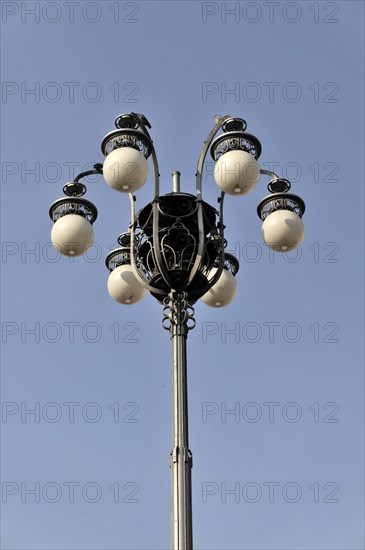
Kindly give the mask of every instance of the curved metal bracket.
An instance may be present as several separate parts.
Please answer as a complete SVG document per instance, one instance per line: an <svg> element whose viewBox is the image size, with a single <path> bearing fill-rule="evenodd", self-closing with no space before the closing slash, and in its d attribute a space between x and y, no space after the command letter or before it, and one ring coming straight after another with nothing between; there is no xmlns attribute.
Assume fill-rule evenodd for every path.
<svg viewBox="0 0 365 550"><path fill-rule="evenodd" d="M225 193L222 191L219 203L220 205L219 213L220 213L219 217L220 221L219 220L220 232L220 253L219 264L216 272L213 277L209 280L207 285L198 291L205 293L217 282L223 271L225 262L224 257L224 246L225 242L224 235L223 212L223 205L224 201Z"/></svg>
<svg viewBox="0 0 365 550"><path fill-rule="evenodd" d="M136 263L134 250L135 248L135 235L134 231L135 225L135 218L134 197L133 193L129 193L130 202L131 208L131 223L129 227L130 241L130 261L133 271L136 276L147 290L152 293L161 295L161 296L166 294L163 290L156 288L149 284L148 280L141 273L138 268Z"/></svg>
<svg viewBox="0 0 365 550"><path fill-rule="evenodd" d="M151 126L147 119L143 116L145 115L138 114L138 118L140 122L140 126L144 133L147 135L151 142L152 146L151 155L153 164L154 172L154 195L155 199L159 197L159 178L160 176L158 164L157 157L153 143L150 135L146 127L147 125L150 129ZM133 115L136 113L132 113Z"/></svg>
<svg viewBox="0 0 365 550"><path fill-rule="evenodd" d="M279 176L275 173L271 171L267 170L260 169L260 174L266 175L270 176L273 180L273 178L279 178Z"/></svg>
<svg viewBox="0 0 365 550"><path fill-rule="evenodd" d="M103 166L102 164L95 164L94 169L83 172L77 175L74 180L64 185L63 190L64 194L70 197L79 197L83 196L86 192L86 186L80 182L81 179L90 175L97 174L101 174Z"/></svg>
<svg viewBox="0 0 365 550"><path fill-rule="evenodd" d="M174 289L174 286L165 267L162 257L160 244L159 237L159 213L158 202L155 198L152 205L153 217L153 250L156 263L158 270L165 282L168 287L172 290Z"/></svg>
<svg viewBox="0 0 365 550"><path fill-rule="evenodd" d="M204 143L198 162L196 176L196 190L198 205L198 219L199 243L197 255L189 277L186 286L188 286L194 278L201 266L203 255L205 242L204 235L204 226L202 206L202 175L205 159L214 137L227 121L233 118L231 115L225 115L222 117L216 114L215 119L216 123ZM221 241L221 248L224 247L223 204L224 193L222 191L220 205L220 219ZM215 282L221 274L224 263L219 271L219 276L213 278ZM208 290L211 286L209 284Z"/></svg>
<svg viewBox="0 0 365 550"><path fill-rule="evenodd" d="M103 165L100 163L98 163L94 165L94 169L83 172L77 175L75 179L74 178L74 182L78 183L80 180L81 179L88 176L96 174L100 174L99 175L103 173Z"/></svg>
<svg viewBox="0 0 365 550"><path fill-rule="evenodd" d="M275 173L271 171L267 170L260 170L260 174L264 174L270 176L270 180L267 186L270 193L285 193L289 191L291 187L290 181L285 178L281 178Z"/></svg>
<svg viewBox="0 0 365 550"><path fill-rule="evenodd" d="M204 143L198 162L196 176L196 192L198 200L202 198L202 174L205 158L207 154L214 137L219 130L223 126L225 122L233 118L231 115L225 115L221 117L217 114L215 117L216 123Z"/></svg>

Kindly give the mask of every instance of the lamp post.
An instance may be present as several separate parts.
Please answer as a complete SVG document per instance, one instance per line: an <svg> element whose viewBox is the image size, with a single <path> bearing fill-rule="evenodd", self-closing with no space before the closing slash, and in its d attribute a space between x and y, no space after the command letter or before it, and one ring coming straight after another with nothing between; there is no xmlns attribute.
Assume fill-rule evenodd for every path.
<svg viewBox="0 0 365 550"><path fill-rule="evenodd" d="M163 327L169 331L172 345L172 447L170 458L171 480L171 544L173 550L191 550L193 546L191 482L192 454L189 448L188 431L188 407L186 345L188 331L195 327L194 304L200 299L210 307L224 307L234 299L237 286L235 277L240 264L234 256L224 252L227 242L224 237L223 206L225 194L236 196L244 195L253 189L262 174L270 177L268 188L270 194L259 203L257 211L262 221L262 235L265 243L275 251L288 252L299 246L304 237L303 215L305 208L302 198L289 193L290 182L267 170L261 170L258 162L261 152L261 144L255 136L246 132L246 121L229 115L215 117L215 125L204 143L198 162L196 177L196 196L180 191L180 173L176 171L172 173L173 191L160 196L158 163L152 140L148 131L151 127L147 119L139 113L121 114L115 121L116 129L105 136L101 145L105 159L103 164L95 164L94 169L80 174L63 188L65 197L54 202L50 208L50 216L54 223L51 238L56 250L67 256L80 256L93 244L93 224L97 217L97 210L93 204L83 198L87 188L80 180L92 174L103 174L108 185L118 191L129 194L131 209L131 220L128 231L117 237L120 247L107 254L106 265L110 272L107 285L110 296L119 303L129 305L139 302L148 290L163 306ZM203 200L202 189L202 175L204 163L209 149L215 162L214 178L221 191L218 201L218 210ZM134 193L148 180L148 157L152 159L154 175L154 199L136 213Z"/></svg>

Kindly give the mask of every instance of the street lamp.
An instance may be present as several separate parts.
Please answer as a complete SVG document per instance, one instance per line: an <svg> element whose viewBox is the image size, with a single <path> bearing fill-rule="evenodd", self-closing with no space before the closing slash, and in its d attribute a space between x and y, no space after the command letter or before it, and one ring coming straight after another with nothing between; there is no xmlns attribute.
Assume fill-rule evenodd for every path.
<svg viewBox="0 0 365 550"><path fill-rule="evenodd" d="M116 129L105 136L101 145L105 159L103 164L95 164L93 169L82 173L63 187L65 197L54 202L50 208L50 216L54 223L51 236L53 244L60 253L67 256L79 256L89 248L93 241L93 224L98 216L94 204L82 198L87 189L80 180L92 174L102 174L110 187L120 192L129 194L131 209L131 220L128 231L117 237L120 247L107 254L106 265L110 272L107 285L110 296L119 303L129 305L136 303L142 299L148 290L163 306L163 327L170 332L172 347L172 426L173 445L170 457L171 479L171 529L173 550L192 550L192 532L191 481L192 457L188 440L188 407L186 357L186 343L188 331L195 327L194 304L200 299L211 308L227 306L235 297L237 286L235 277L239 268L239 262L234 256L225 252L227 242L224 237L223 206L225 194L239 196L250 192L256 185L261 175L270 176L268 187L270 194L259 203L257 212L262 222L263 241L276 252L288 252L299 246L304 237L303 214L306 206L300 197L289 193L290 182L270 171L260 169L258 161L261 153L261 144L255 136L246 132L246 121L229 115L215 117L215 125L204 143L198 162L196 177L196 195L180 192L180 173L176 171L172 173L173 191L160 196L158 163L152 140L148 131L151 126L142 113L121 114L115 121ZM214 179L221 191L217 210L202 199L202 175L205 159L209 150L215 162ZM151 156L154 174L154 200L135 213L135 193L148 179L148 160Z"/></svg>

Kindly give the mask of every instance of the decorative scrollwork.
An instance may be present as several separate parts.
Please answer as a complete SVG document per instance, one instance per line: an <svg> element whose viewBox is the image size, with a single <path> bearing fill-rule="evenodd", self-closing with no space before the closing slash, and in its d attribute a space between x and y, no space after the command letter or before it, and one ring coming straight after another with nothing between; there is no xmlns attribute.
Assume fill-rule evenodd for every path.
<svg viewBox="0 0 365 550"><path fill-rule="evenodd" d="M149 157L152 151L152 143L149 137L144 133L142 131L128 128L122 128L124 129L115 130L106 135L102 142L101 146L103 154L107 156L109 154L115 149L123 147L128 147L136 149L140 152L147 158Z"/></svg>
<svg viewBox="0 0 365 550"><path fill-rule="evenodd" d="M196 238L182 222L175 222L170 228L161 230L159 234L164 234L161 238L161 252L166 266L169 271L180 270L189 271L194 260L198 244Z"/></svg>
<svg viewBox="0 0 365 550"><path fill-rule="evenodd" d="M236 137L232 137L221 141L217 146L214 152L214 156L216 161L225 153L232 150L242 150L248 152L256 158L257 153L257 149L253 143L247 139L243 138Z"/></svg>
<svg viewBox="0 0 365 550"><path fill-rule="evenodd" d="M140 139L135 136L123 134L110 139L106 144L105 149L106 154L108 154L117 148L124 147L128 147L136 149L140 152L147 158L149 154L149 151L145 143Z"/></svg>
<svg viewBox="0 0 365 550"><path fill-rule="evenodd" d="M106 261L107 268L111 271L120 266L125 264L130 265L130 251L124 248L120 248L115 250L108 254Z"/></svg>
<svg viewBox="0 0 365 550"><path fill-rule="evenodd" d="M234 276L236 275L239 269L239 263L237 259L234 255L225 252L224 257L224 268L231 272Z"/></svg>
<svg viewBox="0 0 365 550"><path fill-rule="evenodd" d="M51 205L50 210L50 215L51 219L55 222L62 217L69 214L75 214L79 215L83 217L92 224L96 220L97 216L97 210L95 206L89 201L76 197L70 198L60 199Z"/></svg>
<svg viewBox="0 0 365 550"><path fill-rule="evenodd" d="M247 133L236 131L232 131L223 134L217 137L211 145L211 156L216 162L221 156L229 151L236 150L241 150L249 153L257 160L260 156L262 148L259 140L254 135Z"/></svg>
<svg viewBox="0 0 365 550"><path fill-rule="evenodd" d="M264 199L259 205L258 210L259 215L263 221L272 213L278 210L287 210L291 211L295 213L301 218L305 209L304 202L298 197L296 195L280 193L278 193Z"/></svg>
<svg viewBox="0 0 365 550"><path fill-rule="evenodd" d="M175 330L180 327L183 331L190 330L194 328L196 324L195 317L194 319L195 312L194 308L188 300L188 296L186 292L178 292L172 291L169 296L165 297L163 301L163 314L162 325L165 330Z"/></svg>

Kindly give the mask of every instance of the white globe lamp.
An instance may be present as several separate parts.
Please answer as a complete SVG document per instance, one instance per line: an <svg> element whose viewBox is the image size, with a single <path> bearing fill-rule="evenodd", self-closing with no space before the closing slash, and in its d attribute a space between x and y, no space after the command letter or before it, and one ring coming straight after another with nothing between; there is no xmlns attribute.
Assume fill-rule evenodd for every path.
<svg viewBox="0 0 365 550"><path fill-rule="evenodd" d="M94 238L94 234L92 226L84 217L76 214L68 214L58 219L53 226L51 233L51 240L53 245L62 255L69 256L79 256L85 253L93 243Z"/></svg>
<svg viewBox="0 0 365 550"><path fill-rule="evenodd" d="M136 191L143 186L147 179L148 175L148 166L146 158L136 149L129 147L119 147L108 154L104 162L103 169L103 174L106 181L111 188L120 192L131 193Z"/></svg>
<svg viewBox="0 0 365 550"><path fill-rule="evenodd" d="M289 252L295 249L301 244L304 239L304 225L302 220L298 215L291 211L287 210L278 210L267 216L262 225L262 236L265 243L272 249L279 252Z"/></svg>
<svg viewBox="0 0 365 550"><path fill-rule="evenodd" d="M51 233L51 240L54 247L63 255L71 257L81 256L92 246L94 239L94 233L92 225L97 217L97 209L90 201L77 197L61 198L51 205L49 212L51 218L54 222ZM67 193L67 187L76 188L80 183L71 182L64 187Z"/></svg>
<svg viewBox="0 0 365 550"><path fill-rule="evenodd" d="M269 183L268 187L272 194L264 198L259 204L257 208L258 215L263 221L261 233L265 244L275 251L285 253L295 250L304 241L304 225L302 220L302 216L305 211L305 204L303 200L296 195L287 192L290 187L290 181L278 178ZM278 188L283 191L275 192Z"/></svg>
<svg viewBox="0 0 365 550"><path fill-rule="evenodd" d="M108 278L107 285L109 294L115 301L121 304L128 305L136 304L138 302L142 299L147 291L139 281L133 271L131 265L127 264L123 264L112 270Z"/></svg>
<svg viewBox="0 0 365 550"><path fill-rule="evenodd" d="M216 183L221 190L230 195L243 195L251 191L256 185L260 177L260 167L256 160L251 154L246 151L240 150L231 150L219 157L215 165L214 176Z"/></svg>
<svg viewBox="0 0 365 550"><path fill-rule="evenodd" d="M204 303L209 306L218 308L227 306L233 301L237 292L237 284L236 280L234 276L231 272L224 268L218 280L209 291L206 292L201 298ZM210 275L213 276L217 272L217 268L213 268L210 272Z"/></svg>
<svg viewBox="0 0 365 550"><path fill-rule="evenodd" d="M235 196L247 194L255 187L260 177L260 167L257 161L261 153L261 142L253 135L245 132L246 128L246 123L243 119L232 117L226 121L222 127L223 133L214 140L211 146L211 155L215 162L214 179L219 188L225 193Z"/></svg>
<svg viewBox="0 0 365 550"><path fill-rule="evenodd" d="M235 256L226 252L224 255L224 267L218 279L214 284L201 298L206 305L217 308L229 305L235 297L237 292L237 284L235 276L239 268L239 263ZM209 272L209 278L211 281L219 269L216 267L212 267Z"/></svg>

